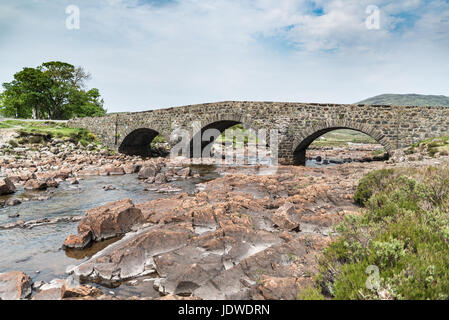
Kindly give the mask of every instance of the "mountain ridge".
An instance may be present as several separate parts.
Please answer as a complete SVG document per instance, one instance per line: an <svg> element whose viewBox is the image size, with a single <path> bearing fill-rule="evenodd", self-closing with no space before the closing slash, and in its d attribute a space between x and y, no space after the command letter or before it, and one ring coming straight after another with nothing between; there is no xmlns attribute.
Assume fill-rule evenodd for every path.
<svg viewBox="0 0 449 320"><path fill-rule="evenodd" d="M357 104L383 105L423 106L445 106L449 107L449 97L442 95L432 95L410 94L381 94L361 101L356 103Z"/></svg>

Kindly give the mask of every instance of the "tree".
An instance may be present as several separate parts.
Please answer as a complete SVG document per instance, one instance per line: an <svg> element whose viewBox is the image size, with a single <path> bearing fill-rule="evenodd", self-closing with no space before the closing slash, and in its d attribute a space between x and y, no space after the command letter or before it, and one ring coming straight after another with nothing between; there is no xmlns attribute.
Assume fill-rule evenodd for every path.
<svg viewBox="0 0 449 320"><path fill-rule="evenodd" d="M44 63L36 68L25 68L21 71L15 74L12 82L3 84L4 91L0 96L0 111L3 115L8 116L26 118L34 117L32 118L66 119L77 116L92 116L103 115L106 111L103 107L103 101L100 96L98 89L94 88L86 91L85 82L90 79L90 74L85 71L82 67L75 67L68 63L56 61Z"/></svg>
<svg viewBox="0 0 449 320"><path fill-rule="evenodd" d="M6 116L21 117L27 118L32 116L35 118L39 119L49 102L49 91L52 85L51 81L41 70L32 68L24 68L23 70L15 74L13 82L3 84L3 86L6 90L2 95L2 100L3 112Z"/></svg>

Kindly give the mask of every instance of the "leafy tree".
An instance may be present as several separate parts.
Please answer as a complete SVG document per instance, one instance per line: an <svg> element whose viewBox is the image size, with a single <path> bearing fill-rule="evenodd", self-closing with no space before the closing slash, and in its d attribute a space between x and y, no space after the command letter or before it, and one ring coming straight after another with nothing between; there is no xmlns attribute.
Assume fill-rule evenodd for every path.
<svg viewBox="0 0 449 320"><path fill-rule="evenodd" d="M106 110L103 107L103 101L100 96L98 89L94 88L87 91L85 83L91 76L81 67L77 67L65 62L54 61L44 63L36 68L25 68L21 71L15 74L12 82L3 84L4 91L0 96L0 112L6 116L25 118L35 118L66 119L77 116L81 117L86 116L96 116L105 114Z"/></svg>
<svg viewBox="0 0 449 320"><path fill-rule="evenodd" d="M1 103L3 111L2 113L8 116L28 118L32 116L38 120L45 111L48 104L49 91L52 85L51 81L41 70L32 68L24 68L23 70L15 74L13 82L3 84L3 87L7 90L3 91Z"/></svg>

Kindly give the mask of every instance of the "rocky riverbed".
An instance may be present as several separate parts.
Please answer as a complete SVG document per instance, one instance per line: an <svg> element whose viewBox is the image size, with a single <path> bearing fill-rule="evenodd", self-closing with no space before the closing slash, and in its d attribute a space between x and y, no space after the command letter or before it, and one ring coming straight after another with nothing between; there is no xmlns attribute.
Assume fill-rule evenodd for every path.
<svg viewBox="0 0 449 320"><path fill-rule="evenodd" d="M388 155L382 146L378 144L349 143L344 146L316 146L312 145L308 148L306 156L307 160L312 162L316 165L338 164L354 162L362 162L383 161L388 159Z"/></svg>
<svg viewBox="0 0 449 320"><path fill-rule="evenodd" d="M362 214L353 201L353 194L359 179L367 172L376 168L402 165L416 166L449 162L446 156L438 159L427 158L409 162L401 155L386 162L348 163L336 166L306 167L254 165L238 166L195 166L182 161L160 158L146 159L113 154L108 150L94 145L81 146L69 141L53 139L47 149L36 151L27 145L16 151L10 148L0 156L0 191L3 195L0 200L5 207L0 212L0 254L6 258L0 265L0 299L293 299L311 283L321 251L332 239L334 226L349 214Z"/></svg>

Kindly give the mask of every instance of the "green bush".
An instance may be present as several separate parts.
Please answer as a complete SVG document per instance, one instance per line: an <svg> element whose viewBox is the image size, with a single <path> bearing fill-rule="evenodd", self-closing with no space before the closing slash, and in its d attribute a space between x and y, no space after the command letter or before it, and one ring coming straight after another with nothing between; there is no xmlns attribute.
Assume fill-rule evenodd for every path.
<svg viewBox="0 0 449 320"><path fill-rule="evenodd" d="M12 139L10 140L8 141L10 142L8 142L10 146L14 148L18 147L18 144L16 140Z"/></svg>
<svg viewBox="0 0 449 320"><path fill-rule="evenodd" d="M354 201L360 205L364 205L364 204L373 194L376 191L383 188L385 183L386 179L393 174L393 169L383 169L381 170L373 171L367 175L360 181L356 191L354 195Z"/></svg>
<svg viewBox="0 0 449 320"><path fill-rule="evenodd" d="M365 204L366 210L362 216L347 216L336 229L339 235L326 249L319 263L319 272L315 279L318 288L330 298L339 299L449 299L449 223L449 167L429 167L420 169L396 169L388 171L381 170L370 173L360 180L358 188L360 202ZM377 287L369 287L366 282L372 277L368 271L370 266L374 266L378 271Z"/></svg>

